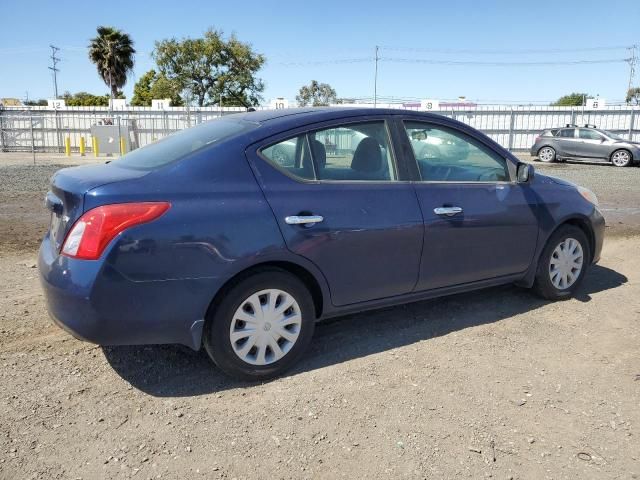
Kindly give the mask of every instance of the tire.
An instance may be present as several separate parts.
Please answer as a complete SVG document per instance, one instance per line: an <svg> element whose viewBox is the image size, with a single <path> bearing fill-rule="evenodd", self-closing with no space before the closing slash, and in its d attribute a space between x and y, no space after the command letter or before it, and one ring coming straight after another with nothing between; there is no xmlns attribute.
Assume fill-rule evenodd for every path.
<svg viewBox="0 0 640 480"><path fill-rule="evenodd" d="M221 300L213 307L205 326L203 341L206 350L213 362L226 374L243 380L260 381L271 379L281 374L294 365L304 353L312 338L315 325L315 310L312 298L306 286L295 276L283 270L277 269L260 270L249 277L245 278L225 292ZM267 309L268 316L255 316L258 305ZM292 304L280 313L276 312L283 302L289 303L292 299ZM250 329L253 321L248 318L255 320L255 330ZM279 327L280 322L290 322ZM268 309L271 304L274 308Z"/></svg>
<svg viewBox="0 0 640 480"><path fill-rule="evenodd" d="M546 146L541 148L538 152L538 157L541 162L547 163L551 163L555 161L556 159L556 152L552 147Z"/></svg>
<svg viewBox="0 0 640 480"><path fill-rule="evenodd" d="M540 296L549 300L563 300L571 298L579 287L590 264L591 254L587 237L581 229L571 225L562 225L550 237L539 259L533 290ZM578 255L580 255L580 268L577 272ZM552 266L552 257L554 262Z"/></svg>
<svg viewBox="0 0 640 480"><path fill-rule="evenodd" d="M617 167L626 167L632 164L632 157L629 151L622 149L620 149L613 152L610 158L613 165Z"/></svg>

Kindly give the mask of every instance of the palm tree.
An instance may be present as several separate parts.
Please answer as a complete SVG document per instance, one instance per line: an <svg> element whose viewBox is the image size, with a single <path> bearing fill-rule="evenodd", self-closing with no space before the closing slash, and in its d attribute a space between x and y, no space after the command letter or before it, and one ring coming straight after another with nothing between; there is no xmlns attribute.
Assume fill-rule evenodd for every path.
<svg viewBox="0 0 640 480"><path fill-rule="evenodd" d="M96 66L99 74L107 86L109 86L112 99L116 97L119 90L125 85L128 73L133 69L135 49L133 47L133 41L129 35L113 27L99 26L97 29L97 36L91 40L89 47L89 58Z"/></svg>

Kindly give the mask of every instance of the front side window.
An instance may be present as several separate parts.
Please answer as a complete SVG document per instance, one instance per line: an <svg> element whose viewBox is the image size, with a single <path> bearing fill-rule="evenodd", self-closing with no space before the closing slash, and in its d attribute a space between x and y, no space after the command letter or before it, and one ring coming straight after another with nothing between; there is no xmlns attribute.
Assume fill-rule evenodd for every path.
<svg viewBox="0 0 640 480"><path fill-rule="evenodd" d="M509 181L509 177L506 160L474 139L461 132L421 122L405 122L405 128L411 144L418 166L422 181L478 182Z"/></svg>
<svg viewBox="0 0 640 480"><path fill-rule="evenodd" d="M275 144L261 150L262 156L278 168L298 178L312 180L341 181L397 181L397 173L388 132L384 121L342 125L321 130L315 130Z"/></svg>
<svg viewBox="0 0 640 480"><path fill-rule="evenodd" d="M579 138L583 139L596 140L601 140L603 137L598 133L592 130L586 129L579 129Z"/></svg>

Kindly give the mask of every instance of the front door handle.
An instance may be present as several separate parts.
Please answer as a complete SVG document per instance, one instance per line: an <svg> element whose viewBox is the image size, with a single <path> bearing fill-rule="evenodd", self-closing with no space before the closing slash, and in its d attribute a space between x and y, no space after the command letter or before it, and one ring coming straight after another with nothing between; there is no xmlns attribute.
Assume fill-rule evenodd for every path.
<svg viewBox="0 0 640 480"><path fill-rule="evenodd" d="M285 222L290 225L294 225L313 224L321 222L325 219L319 215L307 215L301 216L295 215L297 216L289 216L285 217Z"/></svg>
<svg viewBox="0 0 640 480"><path fill-rule="evenodd" d="M461 207L457 207L453 206L455 207L440 207L434 208L434 213L438 215L453 216L463 212L463 210Z"/></svg>

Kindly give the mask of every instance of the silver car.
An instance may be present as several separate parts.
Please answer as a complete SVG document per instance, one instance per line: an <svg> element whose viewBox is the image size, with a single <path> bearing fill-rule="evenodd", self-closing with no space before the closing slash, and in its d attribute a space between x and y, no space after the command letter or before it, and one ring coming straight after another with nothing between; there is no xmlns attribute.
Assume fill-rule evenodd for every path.
<svg viewBox="0 0 640 480"><path fill-rule="evenodd" d="M563 128L546 129L537 137L534 144L531 148L531 156L538 157L540 161L549 163L554 161L569 160L606 162L618 167L625 167L640 161L640 143L628 140L605 130L599 129L587 124L583 128L575 125L567 125Z"/></svg>

